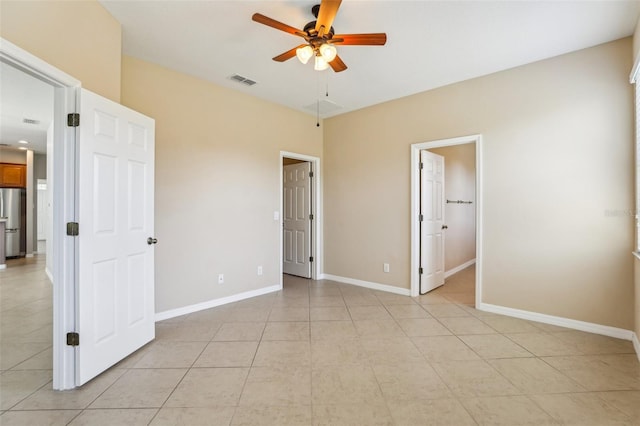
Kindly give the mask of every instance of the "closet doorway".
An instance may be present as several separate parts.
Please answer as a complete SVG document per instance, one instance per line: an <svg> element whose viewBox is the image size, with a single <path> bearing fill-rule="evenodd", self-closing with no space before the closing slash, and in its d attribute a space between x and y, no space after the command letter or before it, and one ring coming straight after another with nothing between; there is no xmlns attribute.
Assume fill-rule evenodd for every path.
<svg viewBox="0 0 640 426"><path fill-rule="evenodd" d="M312 279L320 279L322 244L321 191L320 158L282 151L280 156L281 212L280 218L282 231L280 240L281 266L281 273Z"/></svg>
<svg viewBox="0 0 640 426"><path fill-rule="evenodd" d="M420 143L412 145L412 185L411 284L411 296L423 294L443 285L446 279L464 271L466 275L475 263L474 277L475 291L468 303L479 304L481 299L481 243L482 227L481 212L482 198L481 169L482 165L481 150L482 140L480 134L464 137Z"/></svg>

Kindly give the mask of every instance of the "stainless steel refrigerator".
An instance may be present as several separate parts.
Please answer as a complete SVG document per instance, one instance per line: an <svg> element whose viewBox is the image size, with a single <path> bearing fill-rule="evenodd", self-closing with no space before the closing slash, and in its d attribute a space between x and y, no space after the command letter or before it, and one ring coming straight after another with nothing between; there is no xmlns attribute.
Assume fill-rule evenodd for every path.
<svg viewBox="0 0 640 426"><path fill-rule="evenodd" d="M6 188L0 188L0 217L7 218L5 234L5 244L6 249L5 253L6 257L20 256L21 228L21 193L22 189Z"/></svg>

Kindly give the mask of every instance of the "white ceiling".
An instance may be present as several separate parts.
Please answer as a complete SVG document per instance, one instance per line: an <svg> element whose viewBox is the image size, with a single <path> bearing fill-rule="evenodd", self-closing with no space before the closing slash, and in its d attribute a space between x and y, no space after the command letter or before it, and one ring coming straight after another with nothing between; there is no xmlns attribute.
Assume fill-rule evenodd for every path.
<svg viewBox="0 0 640 426"><path fill-rule="evenodd" d="M185 1L121 1L99 0L123 26L123 53L311 114L316 114L316 102L321 99L321 116L328 117L438 87L618 39L632 34L640 12L640 1L529 1L523 0L501 1L380 1L344 0L333 25L337 33L387 32L388 40L386 46L338 46L339 53L349 68L342 73L316 72L311 64L303 65L294 58L284 63L273 62L271 58L299 44L302 39L251 21L251 14L258 12L300 29L313 18L310 11L316 0L282 1ZM20 139L29 140L30 148L37 152L46 152L46 130L52 118L54 89L50 86L3 63L0 67L0 142L17 148ZM250 88L228 79L234 73L259 82ZM39 125L23 124L24 117L39 120ZM329 97L324 96L328 85Z"/></svg>
<svg viewBox="0 0 640 426"><path fill-rule="evenodd" d="M46 132L53 118L54 100L54 90L52 86L25 73L3 62L0 62L0 144L7 145L12 148L25 147L39 153L46 153ZM24 123L24 119L37 120L37 124ZM28 144L19 144L20 140L28 141Z"/></svg>
<svg viewBox="0 0 640 426"><path fill-rule="evenodd" d="M311 63L303 65L294 58L284 63L273 62L271 58L300 44L303 39L251 21L251 15L257 12L297 28L314 19L309 9L319 1L311 0L289 1L184 1L122 1L99 0L123 26L123 53L314 115L317 99L323 99L323 108L335 102L340 108L320 115L327 117L483 75L615 40L632 34L640 11L640 1L520 1L376 1L344 0L333 24L336 33L386 32L389 40L385 46L338 46L339 54L349 68L340 74L332 71L315 72ZM228 79L234 73L259 82L251 88ZM328 84L329 96L324 96Z"/></svg>

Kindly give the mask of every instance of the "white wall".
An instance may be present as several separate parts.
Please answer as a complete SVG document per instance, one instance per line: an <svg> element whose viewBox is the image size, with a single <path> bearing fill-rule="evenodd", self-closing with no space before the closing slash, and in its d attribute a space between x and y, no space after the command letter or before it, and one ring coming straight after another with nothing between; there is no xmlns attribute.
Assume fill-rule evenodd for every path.
<svg viewBox="0 0 640 426"><path fill-rule="evenodd" d="M52 254L53 242L53 205L54 183L53 165L54 151L54 124L53 120L47 131L47 145L46 168L47 190L47 229L46 233L48 237L46 243L46 273L52 282L53 280L53 258Z"/></svg>
<svg viewBox="0 0 640 426"><path fill-rule="evenodd" d="M37 189L38 179L46 179L47 155L43 154L34 153L33 166L33 188L34 186L33 195L33 251L37 253L38 229L38 200L39 192Z"/></svg>
<svg viewBox="0 0 640 426"><path fill-rule="evenodd" d="M22 230L26 233L26 256L33 256L35 237L35 205L34 201L35 197L34 162L34 152L31 150L27 150L26 153L27 162L26 173L26 230Z"/></svg>

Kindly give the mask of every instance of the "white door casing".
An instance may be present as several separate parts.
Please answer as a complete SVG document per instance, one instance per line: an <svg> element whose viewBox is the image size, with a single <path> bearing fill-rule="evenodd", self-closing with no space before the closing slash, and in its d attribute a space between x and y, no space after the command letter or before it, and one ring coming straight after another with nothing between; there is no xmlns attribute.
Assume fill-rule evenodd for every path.
<svg viewBox="0 0 640 426"><path fill-rule="evenodd" d="M420 266L422 270L420 277L420 293L423 294L444 284L444 202L444 157L422 149L420 153L421 168L420 173L420 213L422 217L420 224L420 248L421 252Z"/></svg>
<svg viewBox="0 0 640 426"><path fill-rule="evenodd" d="M78 241L77 318L77 330L80 340L76 355L76 386L83 384L153 339L155 335L154 306L154 245L148 244L147 239L154 236L154 120L83 89L80 98L80 116L78 158L78 212L79 232Z"/></svg>
<svg viewBox="0 0 640 426"><path fill-rule="evenodd" d="M311 278L311 218L311 162L306 162L283 166L283 272L307 278Z"/></svg>
<svg viewBox="0 0 640 426"><path fill-rule="evenodd" d="M75 327L75 257L76 249L75 238L65 236L65 223L76 219L75 193L76 147L76 130L66 126L68 112L75 111L76 105L76 94L80 86L79 81L5 39L0 37L0 61L10 64L54 87L54 115L52 125L47 133L48 159L47 177L51 198L50 207L51 211L50 230L48 242L47 273L53 284L53 355L52 388L59 390L75 388L75 349L66 345L66 332Z"/></svg>

